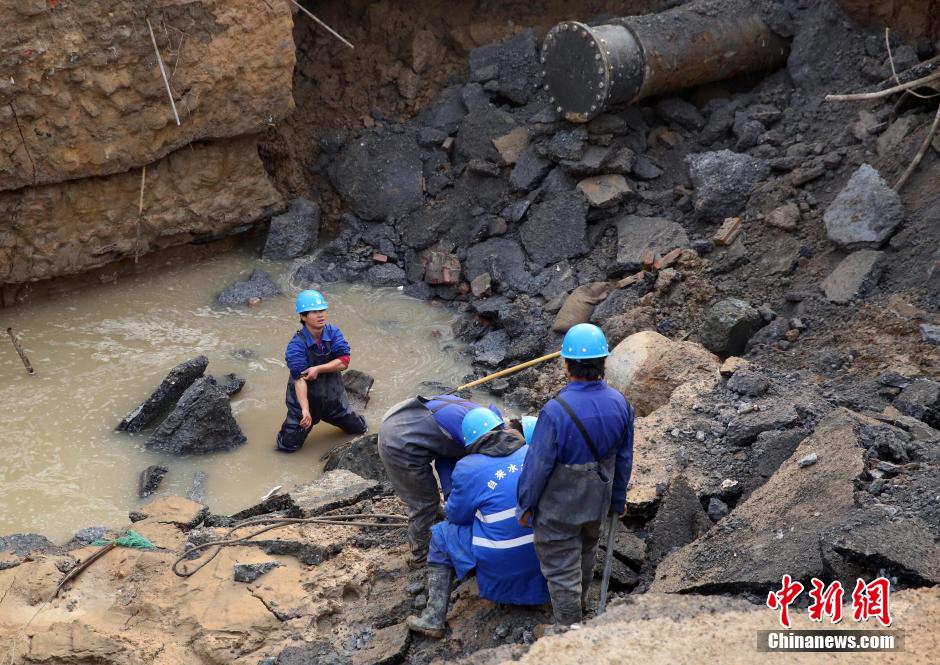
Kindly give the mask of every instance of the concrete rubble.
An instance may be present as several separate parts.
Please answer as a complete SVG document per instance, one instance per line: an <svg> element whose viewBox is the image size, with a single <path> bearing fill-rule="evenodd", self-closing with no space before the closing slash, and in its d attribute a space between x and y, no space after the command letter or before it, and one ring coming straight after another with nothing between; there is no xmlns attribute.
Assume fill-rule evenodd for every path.
<svg viewBox="0 0 940 665"><path fill-rule="evenodd" d="M847 304L872 287L877 280L880 273L879 263L883 255L881 251L861 250L848 255L821 284L824 294L829 301L838 304Z"/></svg>
<svg viewBox="0 0 940 665"><path fill-rule="evenodd" d="M246 281L239 281L232 284L217 295L216 300L218 304L223 306L234 307L251 305L280 294L280 290L265 270L255 269Z"/></svg>
<svg viewBox="0 0 940 665"><path fill-rule="evenodd" d="M156 418L170 411L185 391L195 380L203 375L209 363L207 356L197 356L173 368L147 400L122 419L117 427L117 431L138 432L152 424Z"/></svg>
<svg viewBox="0 0 940 665"><path fill-rule="evenodd" d="M298 198L291 202L289 209L285 212L272 218L262 253L263 259L282 260L295 258L309 253L317 244L320 220L320 209L317 204L303 198Z"/></svg>
<svg viewBox="0 0 940 665"><path fill-rule="evenodd" d="M879 248L903 221L905 213L899 196L869 164L863 164L852 176L844 188L825 212L824 219L828 236L833 242L847 249Z"/></svg>
<svg viewBox="0 0 940 665"><path fill-rule="evenodd" d="M200 377L182 395L173 410L148 438L145 445L150 449L176 455L211 452L230 449L244 444L247 440L234 418L227 392L209 377Z"/></svg>

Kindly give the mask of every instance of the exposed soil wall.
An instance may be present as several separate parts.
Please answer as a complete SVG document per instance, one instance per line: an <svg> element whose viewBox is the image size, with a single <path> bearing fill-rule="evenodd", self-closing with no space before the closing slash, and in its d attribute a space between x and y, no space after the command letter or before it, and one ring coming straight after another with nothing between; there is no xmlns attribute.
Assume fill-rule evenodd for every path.
<svg viewBox="0 0 940 665"><path fill-rule="evenodd" d="M221 236L234 228L269 216L282 203L261 165L254 136L191 145L148 165L143 179L141 168L109 176L85 178L0 193L0 283L20 283L78 274L124 257L144 254L170 246L184 244L203 236Z"/></svg>
<svg viewBox="0 0 940 665"><path fill-rule="evenodd" d="M192 141L235 136L255 132L286 114L292 106L290 79L294 61L290 14L285 3L160 0L155 2L127 3L112 0L41 2L1 0L0 13L6 23L0 39L0 149L0 190L122 172L147 164ZM146 23L149 18L170 79L181 124L176 125Z"/></svg>
<svg viewBox="0 0 940 665"><path fill-rule="evenodd" d="M940 3L936 0L840 0L840 4L847 13L856 20L876 26L889 26L912 40L936 41L940 36Z"/></svg>
<svg viewBox="0 0 940 665"><path fill-rule="evenodd" d="M291 80L295 59L291 15L286 2L160 0L140 3L0 0L0 14L7 22L0 34L0 203L0 286L5 304L26 294L25 284L83 273L112 262L208 237L222 237L234 227L265 219L282 204L259 161L255 134L287 114L293 107ZM181 125L176 125L146 22L150 21L169 79Z"/></svg>
<svg viewBox="0 0 940 665"><path fill-rule="evenodd" d="M435 98L443 86L465 78L467 56L472 49L534 27L537 37L558 21L651 12L678 3L659 0L591 0L573 5L560 0L496 2L485 0L409 3L398 0L317 3L316 13L356 45L351 51L285 1L153 0L142 3L119 3L109 0L80 3L69 0L0 0L0 14L9 19L0 39L0 69L6 73L0 83L0 191L87 177L126 173L157 160L190 143L264 132L260 155L280 194L318 196L328 220L335 224L344 208L321 171L342 142L338 136L383 122L407 119ZM19 213L0 220L0 247L10 264L0 282L6 292L14 285L70 275L185 240L186 234L160 232L161 243L141 246L135 223L133 239L112 230L110 240L92 248L84 239L99 233L67 216L45 220L59 228L58 240L74 245L67 261L48 239L28 239L30 220ZM940 34L936 0L881 2L844 0L843 5L855 19L872 23L887 22L903 34L926 44ZM206 219L239 218L246 223L260 219L248 213L258 201L253 193L244 202L230 195L224 200L207 191L196 196L202 200L216 199L215 211L187 222L204 232L225 233L226 227L207 229ZM182 125L175 125L147 28L149 18L169 76ZM36 197L71 200L77 191L91 191L110 199L107 185L98 184L53 195L47 190ZM153 200L155 207L168 209L173 200ZM161 223L155 216L149 224L157 231ZM22 192L14 201L31 199ZM244 149L222 148L233 154Z"/></svg>

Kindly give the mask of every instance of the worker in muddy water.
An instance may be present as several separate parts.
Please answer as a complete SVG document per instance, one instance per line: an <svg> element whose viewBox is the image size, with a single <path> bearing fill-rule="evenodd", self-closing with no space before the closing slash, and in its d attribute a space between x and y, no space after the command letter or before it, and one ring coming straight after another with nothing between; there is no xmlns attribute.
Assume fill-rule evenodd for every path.
<svg viewBox="0 0 940 665"><path fill-rule="evenodd" d="M606 338L599 327L589 324L577 324L564 337L561 351L568 383L555 398L546 403L540 412L518 486L519 526L533 526L535 548L550 591L555 621L558 626L576 626L581 621L593 572L598 539L608 511L621 515L625 512L626 491L632 468L634 410L624 396L604 383L605 359L609 354Z"/></svg>
<svg viewBox="0 0 940 665"><path fill-rule="evenodd" d="M422 615L409 617L406 624L412 630L434 638L443 637L451 585L455 575L462 580L475 568L480 597L494 602L518 605L541 605L550 598L533 544L533 529L518 525L515 512L517 486L528 448L522 436L514 430L504 428L502 420L489 409L477 408L465 415L461 428L467 455L456 463L452 477L452 489L445 507L447 520L433 525L428 554L428 602Z"/></svg>
<svg viewBox="0 0 940 665"><path fill-rule="evenodd" d="M320 292L313 290L304 290L296 297L295 310L300 316L301 328L287 344L285 358L290 374L286 392L287 415L277 436L276 443L278 451L293 452L300 449L313 426L321 420L352 434L361 434L367 431L367 423L363 416L351 410L340 373L349 366L351 352L350 347L339 328L327 323L328 302Z"/></svg>
<svg viewBox="0 0 940 665"><path fill-rule="evenodd" d="M465 414L482 405L451 395L445 395L427 398L419 396L405 400L394 406L385 414L378 436L378 452L396 493L405 505L408 518L408 537L411 556L408 563L411 568L420 568L426 561L431 525L440 519L441 501L435 469L440 480L440 487L446 497L451 487L451 472L457 460L466 455L461 428ZM491 410L496 416L501 417L498 410L491 406Z"/></svg>

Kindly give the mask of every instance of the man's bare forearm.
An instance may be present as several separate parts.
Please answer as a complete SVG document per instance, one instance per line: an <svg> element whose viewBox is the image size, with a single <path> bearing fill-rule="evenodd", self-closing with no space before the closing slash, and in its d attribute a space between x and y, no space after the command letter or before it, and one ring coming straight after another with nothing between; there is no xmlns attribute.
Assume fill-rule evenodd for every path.
<svg viewBox="0 0 940 665"><path fill-rule="evenodd" d="M318 373L333 373L342 371L346 369L346 364L341 359L337 358L327 363L318 366Z"/></svg>
<svg viewBox="0 0 940 665"><path fill-rule="evenodd" d="M297 400L303 412L309 412L308 391L307 382L302 378L295 380L294 384Z"/></svg>
<svg viewBox="0 0 940 665"><path fill-rule="evenodd" d="M301 375L302 377L309 381L316 379L319 374L340 372L346 369L347 365L342 359L338 358L325 363L307 368Z"/></svg>

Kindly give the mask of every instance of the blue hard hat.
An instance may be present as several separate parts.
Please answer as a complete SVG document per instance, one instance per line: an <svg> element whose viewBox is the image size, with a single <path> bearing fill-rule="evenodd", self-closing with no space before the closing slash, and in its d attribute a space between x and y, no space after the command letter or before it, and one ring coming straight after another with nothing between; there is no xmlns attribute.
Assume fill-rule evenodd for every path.
<svg viewBox="0 0 940 665"><path fill-rule="evenodd" d="M587 323L580 323L570 328L563 338L561 353L561 357L574 360L584 360L605 357L609 355L608 343L603 332L598 326Z"/></svg>
<svg viewBox="0 0 940 665"><path fill-rule="evenodd" d="M296 311L298 314L310 311L320 311L328 309L328 305L326 300L320 292L315 290L304 290L297 295L296 302Z"/></svg>
<svg viewBox="0 0 940 665"><path fill-rule="evenodd" d="M521 421L524 438L527 444L531 443L532 437L537 421L537 417L533 416L522 416Z"/></svg>
<svg viewBox="0 0 940 665"><path fill-rule="evenodd" d="M471 445L486 433L494 429L503 425L503 420L488 408L480 407L467 412L463 419L461 427L465 446L466 447Z"/></svg>

